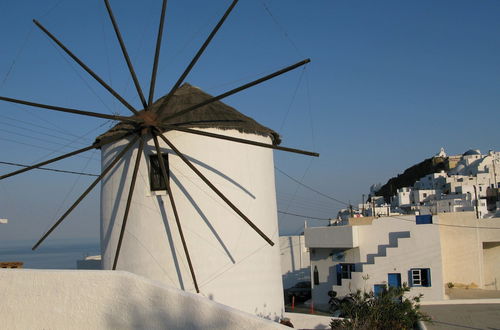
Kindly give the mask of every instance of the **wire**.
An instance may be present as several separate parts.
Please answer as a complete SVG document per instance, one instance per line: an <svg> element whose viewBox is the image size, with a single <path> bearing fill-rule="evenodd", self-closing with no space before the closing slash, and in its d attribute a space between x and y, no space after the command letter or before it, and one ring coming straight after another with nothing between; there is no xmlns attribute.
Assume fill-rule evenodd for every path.
<svg viewBox="0 0 500 330"><path fill-rule="evenodd" d="M66 144L61 148L58 150L52 150L52 152L48 154L41 157L34 161L34 163L44 158L49 157L57 152L59 152L64 149L62 148L67 148L79 139L81 139L87 136L91 133L99 129L112 120L108 120L97 127L92 129L80 136L76 139ZM75 157L87 158L88 159L87 157L80 155L79 155Z"/></svg>
<svg viewBox="0 0 500 330"><path fill-rule="evenodd" d="M50 128L46 126L40 125L39 125L26 121L10 117L11 116L0 115L0 117L18 123L22 123L26 125L27 125L44 129L54 133L54 128ZM55 130L57 131L55 132L60 132L61 135L69 135L68 133ZM57 136L57 138L61 139L67 139L66 137L64 138L60 136ZM72 134L71 135L71 136L80 138L78 135ZM30 131L35 131L31 129L30 129ZM4 124L6 123L2 123L0 124ZM24 126L23 129L25 128ZM42 133L45 134L47 133Z"/></svg>
<svg viewBox="0 0 500 330"><path fill-rule="evenodd" d="M320 220L324 221L328 221L331 219L324 218L320 218L311 216L296 214L283 211L278 210L278 213L294 216L309 219Z"/></svg>
<svg viewBox="0 0 500 330"><path fill-rule="evenodd" d="M64 52L56 46L48 36L46 36L46 38L49 42L49 43L56 51L60 56L67 64L80 79L84 84L91 92L100 102L111 114L116 114L104 101L100 96L84 78L76 68L74 63L68 59Z"/></svg>
<svg viewBox="0 0 500 330"><path fill-rule="evenodd" d="M82 175L88 176L92 176L96 177L99 176L99 175L88 173L72 171L55 169L52 168L38 167L34 169L43 170L57 172L64 173ZM0 161L0 164L3 164L13 166L24 167L26 168L31 166L29 165L22 164L16 163L8 162Z"/></svg>
<svg viewBox="0 0 500 330"><path fill-rule="evenodd" d="M297 179L294 178L282 170L275 166L275 169L279 172L293 181L306 188L324 197L344 205L349 206L350 204L330 196L315 189L303 183Z"/></svg>
<svg viewBox="0 0 500 330"><path fill-rule="evenodd" d="M66 146L65 144L56 142L41 138L31 135L20 133L13 131L5 129L2 129L1 132L13 135L15 135L30 139L34 140L38 142L43 142L54 145L62 146ZM85 144L78 142L77 141L78 144L83 145Z"/></svg>
<svg viewBox="0 0 500 330"><path fill-rule="evenodd" d="M301 57L303 57L302 53L293 40L292 40L287 31L280 23L273 14L270 10L268 6L263 2L265 1L261 1L261 3L264 8L264 9L270 17L277 27L288 41L289 41L292 46Z"/></svg>
<svg viewBox="0 0 500 330"><path fill-rule="evenodd" d="M316 149L316 144L315 140L314 127L313 115L312 111L311 96L310 90L309 75L307 70L305 70L307 68L307 64L304 68L305 75L306 89L307 102L307 106L309 114L309 120L311 132L311 137L313 149Z"/></svg>
<svg viewBox="0 0 500 330"><path fill-rule="evenodd" d="M298 82L294 91L290 102L289 105L279 129L280 132L283 128L285 124L291 109L296 97L297 93L302 81L307 65L303 67L301 72L299 78Z"/></svg>
<svg viewBox="0 0 500 330"><path fill-rule="evenodd" d="M41 18L43 18L47 16L65 0L60 0L60 1L56 3L51 7L43 14L42 13Z"/></svg>
<svg viewBox="0 0 500 330"><path fill-rule="evenodd" d="M483 227L473 226L461 225L445 224L437 223L433 223L431 224L437 226L452 227L459 228L480 229L488 229L499 230L500 228L500 227ZM312 216L298 214L290 213L278 210L278 213L294 216L309 219L328 221L332 219L330 219L320 218ZM410 219L406 219L395 216L383 216L397 220L398 220L415 223L416 222ZM413 216L415 215L410 215Z"/></svg>
<svg viewBox="0 0 500 330"><path fill-rule="evenodd" d="M500 227L481 227L475 226L461 225L445 224L437 223L433 223L431 224L436 226L451 227L463 228L478 229L500 229ZM415 221L408 219L401 218L397 216L385 216L391 218L398 220L404 221L411 222L415 223ZM409 215L412 216L414 215Z"/></svg>
<svg viewBox="0 0 500 330"><path fill-rule="evenodd" d="M63 140L70 141L70 139L66 137L63 137L44 132L43 132L36 130L30 128L29 130L30 132L44 136L55 138L59 140ZM40 139L34 136L28 135L24 135L20 133L14 132L8 130L2 129L2 132L6 132L10 134L18 135L34 139L38 141L38 140L50 143L55 143L42 139ZM18 128L22 130L26 130L28 128L14 124L9 124L1 122L0 121L0 125L4 125L5 126L14 128ZM89 143L86 143L74 141L76 143L82 145L86 145Z"/></svg>
<svg viewBox="0 0 500 330"><path fill-rule="evenodd" d="M54 153L59 152L63 149L66 148L70 148L69 146L67 147L63 147L57 150L56 150L42 146L32 144L21 142L14 140L2 137L0 137L0 140L6 141L17 144L28 146L34 148L35 148L38 150L46 150L50 151L50 154L48 155L56 154ZM83 158L88 159L88 157L80 155L75 155L75 157Z"/></svg>
<svg viewBox="0 0 500 330"><path fill-rule="evenodd" d="M10 75L15 66L18 59L20 57L24 50L34 30L34 26L32 26L20 48L17 53L12 62L1 84L0 83L0 88L3 87Z"/></svg>

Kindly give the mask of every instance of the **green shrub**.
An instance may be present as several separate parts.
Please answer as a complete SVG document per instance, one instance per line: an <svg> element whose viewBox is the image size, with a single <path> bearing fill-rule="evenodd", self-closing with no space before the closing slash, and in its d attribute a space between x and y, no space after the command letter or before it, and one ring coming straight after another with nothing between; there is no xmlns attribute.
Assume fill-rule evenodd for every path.
<svg viewBox="0 0 500 330"><path fill-rule="evenodd" d="M351 294L352 299L347 300L340 305L341 313L345 318L340 320L332 320L331 325L332 329L381 329L412 329L419 320L426 321L430 321L430 317L420 311L419 306L420 299L423 295L410 298L404 297L404 293L410 290L405 283L402 288L392 287L386 288L379 296L375 297L373 292L366 293L359 290L355 293Z"/></svg>

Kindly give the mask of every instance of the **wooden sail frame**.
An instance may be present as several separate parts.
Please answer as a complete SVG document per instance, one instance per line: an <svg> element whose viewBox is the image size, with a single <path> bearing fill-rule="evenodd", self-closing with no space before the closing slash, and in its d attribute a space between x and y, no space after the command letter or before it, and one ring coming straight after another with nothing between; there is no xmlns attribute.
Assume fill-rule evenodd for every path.
<svg viewBox="0 0 500 330"><path fill-rule="evenodd" d="M62 43L37 20L33 20L34 24L51 39L68 55L133 114L129 117L103 114L90 111L43 104L29 101L0 96L0 100L48 110L70 113L83 116L113 120L134 125L134 130L127 135L113 138L104 142L98 142L86 147L1 176L1 180L23 173L60 160L65 159L118 140L131 136L131 140L113 159L93 182L77 199L71 206L32 247L33 251L55 230L90 192L138 142L137 153L132 176L130 183L125 210L112 268L116 270L133 195L145 141L150 136L152 137L169 198L195 289L200 292L195 273L181 226L181 222L170 186L166 167L161 156L158 137L162 139L181 160L203 181L237 214L259 235L270 245L274 245L273 241L261 230L208 179L203 175L163 133L170 130L176 130L191 134L199 135L267 148L317 157L318 153L248 140L164 123L165 119L161 122L150 112L153 100L167 4L167 0L162 0L162 4L155 52L147 101L143 92L130 59L118 25L114 16L109 0L104 0L105 5L125 60L140 99L145 111L139 112ZM166 118L170 119L194 111L199 111L203 106L212 103L283 74L309 63L310 59L305 59L287 67L180 111ZM181 75L163 100L161 106L166 106L174 93L180 86L224 23L239 0L233 0L223 15Z"/></svg>

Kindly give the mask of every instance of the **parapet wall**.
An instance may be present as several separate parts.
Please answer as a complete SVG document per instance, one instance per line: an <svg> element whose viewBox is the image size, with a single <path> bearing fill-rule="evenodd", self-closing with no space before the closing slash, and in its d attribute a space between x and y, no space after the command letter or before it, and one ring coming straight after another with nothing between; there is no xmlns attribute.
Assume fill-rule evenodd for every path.
<svg viewBox="0 0 500 330"><path fill-rule="evenodd" d="M127 272L117 271L30 270L7 270L0 270L0 291L1 295L0 310L1 327L5 329L184 329L285 329L281 325L212 301L199 295L184 292Z"/></svg>

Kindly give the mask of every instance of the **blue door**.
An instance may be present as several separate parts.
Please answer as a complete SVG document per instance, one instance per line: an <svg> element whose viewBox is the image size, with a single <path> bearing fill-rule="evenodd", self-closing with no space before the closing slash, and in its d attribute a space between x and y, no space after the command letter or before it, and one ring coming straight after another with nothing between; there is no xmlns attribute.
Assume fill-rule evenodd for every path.
<svg viewBox="0 0 500 330"><path fill-rule="evenodd" d="M381 296L382 294L386 289L386 285L384 284L375 284L374 287L374 296L377 297Z"/></svg>
<svg viewBox="0 0 500 330"><path fill-rule="evenodd" d="M389 287L401 287L401 274L399 273L389 273L388 276L388 283Z"/></svg>

